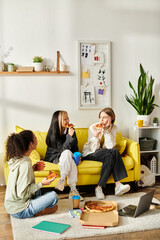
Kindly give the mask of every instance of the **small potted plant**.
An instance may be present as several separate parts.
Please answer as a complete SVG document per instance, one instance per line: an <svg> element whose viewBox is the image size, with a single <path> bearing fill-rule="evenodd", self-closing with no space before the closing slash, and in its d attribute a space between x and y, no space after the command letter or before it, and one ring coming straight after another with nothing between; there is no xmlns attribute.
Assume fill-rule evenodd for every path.
<svg viewBox="0 0 160 240"><path fill-rule="evenodd" d="M155 117L153 119L153 126L158 126L158 119L159 118Z"/></svg>
<svg viewBox="0 0 160 240"><path fill-rule="evenodd" d="M43 71L43 58L39 56L35 56L33 59L34 71Z"/></svg>

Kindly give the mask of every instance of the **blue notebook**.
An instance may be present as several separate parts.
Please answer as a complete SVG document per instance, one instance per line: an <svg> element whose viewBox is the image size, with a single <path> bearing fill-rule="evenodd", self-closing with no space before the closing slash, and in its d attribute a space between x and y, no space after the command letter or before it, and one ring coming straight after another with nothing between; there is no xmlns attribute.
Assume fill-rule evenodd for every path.
<svg viewBox="0 0 160 240"><path fill-rule="evenodd" d="M35 230L47 232L58 234L61 234L71 227L71 226L72 225L59 223L55 222L43 221L38 224L32 227Z"/></svg>

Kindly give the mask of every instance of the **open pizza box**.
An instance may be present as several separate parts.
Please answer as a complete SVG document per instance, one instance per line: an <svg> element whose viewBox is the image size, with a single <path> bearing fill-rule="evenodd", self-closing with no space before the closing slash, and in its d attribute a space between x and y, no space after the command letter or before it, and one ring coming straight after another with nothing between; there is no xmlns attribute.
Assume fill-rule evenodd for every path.
<svg viewBox="0 0 160 240"><path fill-rule="evenodd" d="M83 225L88 225L105 226L117 226L118 224L118 218L117 203L114 201L96 201L96 202L101 204L101 203L105 205L109 205L113 204L114 205L114 209L112 211L102 212L91 212L86 209L85 208L85 204L86 206L88 202L92 202L91 201L87 201L86 203L85 201L84 207L81 213L80 218L80 223Z"/></svg>

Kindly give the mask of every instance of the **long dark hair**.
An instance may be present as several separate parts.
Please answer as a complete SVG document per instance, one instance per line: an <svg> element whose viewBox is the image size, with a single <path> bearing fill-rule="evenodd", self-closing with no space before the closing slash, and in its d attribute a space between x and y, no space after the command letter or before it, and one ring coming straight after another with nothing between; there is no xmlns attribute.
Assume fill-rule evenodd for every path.
<svg viewBox="0 0 160 240"><path fill-rule="evenodd" d="M46 138L46 143L48 147L55 149L57 148L57 142L60 141L62 133L62 119L64 114L68 112L60 110L55 112L54 112L52 116L51 122Z"/></svg>
<svg viewBox="0 0 160 240"><path fill-rule="evenodd" d="M28 150L29 150L29 146L31 142L34 142L34 136L32 131L28 130L25 130L17 134L16 133L12 133L9 137L8 135L6 146L6 160L8 161L12 158L19 158L23 157Z"/></svg>

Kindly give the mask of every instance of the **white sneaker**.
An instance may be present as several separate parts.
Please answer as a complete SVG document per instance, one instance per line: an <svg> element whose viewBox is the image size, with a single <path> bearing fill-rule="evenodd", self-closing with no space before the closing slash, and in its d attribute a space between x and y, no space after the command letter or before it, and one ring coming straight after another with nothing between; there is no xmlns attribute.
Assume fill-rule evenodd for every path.
<svg viewBox="0 0 160 240"><path fill-rule="evenodd" d="M80 201L83 201L83 198L79 193L77 189L76 189L72 191L70 191L69 195L69 199L72 199L72 196L76 195L77 197L77 195L80 196Z"/></svg>
<svg viewBox="0 0 160 240"><path fill-rule="evenodd" d="M65 190L64 189L65 180L60 179L55 188L61 191Z"/></svg>
<svg viewBox="0 0 160 240"><path fill-rule="evenodd" d="M104 195L101 187L99 186L100 187L96 187L95 192L95 194L98 200L103 200L105 197L105 195Z"/></svg>
<svg viewBox="0 0 160 240"><path fill-rule="evenodd" d="M130 189L130 185L128 184L124 185L121 183L120 182L116 188L115 186L115 195L119 196L129 191Z"/></svg>

